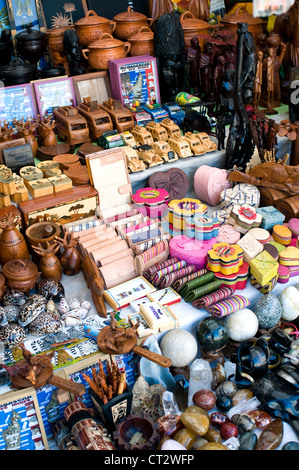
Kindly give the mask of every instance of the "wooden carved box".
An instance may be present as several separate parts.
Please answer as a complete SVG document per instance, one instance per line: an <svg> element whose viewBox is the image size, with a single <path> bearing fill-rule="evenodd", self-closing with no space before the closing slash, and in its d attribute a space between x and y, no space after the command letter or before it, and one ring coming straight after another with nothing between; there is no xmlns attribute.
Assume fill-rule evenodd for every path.
<svg viewBox="0 0 299 470"><path fill-rule="evenodd" d="M25 228L37 222L49 220L63 225L64 224L84 219L95 215L98 207L98 193L91 185L86 185L84 186L76 187L46 196L42 196L38 198L23 202L18 205L23 217L24 226Z"/></svg>

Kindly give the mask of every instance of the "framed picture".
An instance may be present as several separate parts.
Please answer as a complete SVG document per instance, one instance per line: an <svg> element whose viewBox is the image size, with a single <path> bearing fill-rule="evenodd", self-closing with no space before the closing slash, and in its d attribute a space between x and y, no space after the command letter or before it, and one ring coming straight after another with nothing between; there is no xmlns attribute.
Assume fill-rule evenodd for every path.
<svg viewBox="0 0 299 470"><path fill-rule="evenodd" d="M142 103L145 103L151 100L154 100L160 104L160 93L156 60L156 58L151 56L141 56L137 57L129 57L122 59L109 60L109 71L110 75L113 98L121 100L123 105L130 106L137 100Z"/></svg>
<svg viewBox="0 0 299 470"><path fill-rule="evenodd" d="M6 1L7 0L0 0L0 32L2 32L2 30L6 28L10 29L10 25L7 8Z"/></svg>
<svg viewBox="0 0 299 470"><path fill-rule="evenodd" d="M175 291L170 287L164 289L158 290L152 293L147 296L150 301L153 302L158 302L162 304L160 305L168 305L168 306L172 305L181 301L181 296Z"/></svg>
<svg viewBox="0 0 299 470"><path fill-rule="evenodd" d="M40 0L6 0L7 9L10 26L12 33L12 38L18 33L26 29L26 25L32 25L32 28L45 32L45 26L43 13Z"/></svg>
<svg viewBox="0 0 299 470"><path fill-rule="evenodd" d="M76 101L77 105L83 102L84 98L90 97L92 101L96 101L100 104L112 97L112 93L109 75L107 71L97 72L74 76L72 77L75 96Z"/></svg>
<svg viewBox="0 0 299 470"><path fill-rule="evenodd" d="M0 123L5 121L10 125L14 119L18 120L37 117L37 113L34 96L33 90L31 84L26 84L22 85L17 85L8 87L0 88Z"/></svg>
<svg viewBox="0 0 299 470"><path fill-rule="evenodd" d="M0 399L0 450L48 450L49 448L47 439L40 411L35 389L30 387L19 391L3 395Z"/></svg>
<svg viewBox="0 0 299 470"><path fill-rule="evenodd" d="M71 26L77 21L85 16L88 10L86 0L72 0L71 2L67 2L58 0L41 0L41 4L45 23L47 29L54 27L58 27Z"/></svg>
<svg viewBox="0 0 299 470"><path fill-rule="evenodd" d="M120 310L122 308L128 307L133 300L139 299L148 295L157 289L142 276L138 277L104 291L104 298L110 306L116 310Z"/></svg>
<svg viewBox="0 0 299 470"><path fill-rule="evenodd" d="M66 76L52 79L36 80L31 82L33 87L35 96L38 113L41 117L47 116L52 114L54 109L63 106L76 106L76 102L74 92L72 79Z"/></svg>

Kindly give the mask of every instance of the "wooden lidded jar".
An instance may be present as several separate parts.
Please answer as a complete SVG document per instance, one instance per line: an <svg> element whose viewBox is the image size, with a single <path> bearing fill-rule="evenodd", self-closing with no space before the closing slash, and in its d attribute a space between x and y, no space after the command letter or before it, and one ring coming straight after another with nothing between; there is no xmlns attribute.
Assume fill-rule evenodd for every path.
<svg viewBox="0 0 299 470"><path fill-rule="evenodd" d="M126 58L130 50L131 44L128 42L124 42L117 39L113 38L111 34L104 33L99 40L95 41L88 45L88 49L83 49L82 53L86 60L87 59L90 67L96 70L108 70L108 62L111 60Z"/></svg>
<svg viewBox="0 0 299 470"><path fill-rule="evenodd" d="M182 26L186 48L190 47L192 37L198 37L201 47L203 47L203 42L200 38L200 35L209 33L210 24L202 20L195 17L191 11L187 10L180 15L180 21Z"/></svg>
<svg viewBox="0 0 299 470"><path fill-rule="evenodd" d="M118 13L113 19L116 23L114 34L116 38L125 41L131 36L139 31L141 27L146 26L151 27L153 23L153 18L148 18L143 14L138 12L134 12L129 5L126 12Z"/></svg>
<svg viewBox="0 0 299 470"><path fill-rule="evenodd" d="M248 23L248 31L252 33L255 36L262 32L265 21L258 17L255 17L247 11L246 6L239 6L234 13L226 15L220 20L221 24L224 24L228 29L232 29L235 33L238 27L238 23Z"/></svg>
<svg viewBox="0 0 299 470"><path fill-rule="evenodd" d="M131 45L129 56L140 56L145 55L154 56L154 33L148 26L144 26L139 29L139 31L128 38L128 41Z"/></svg>
<svg viewBox="0 0 299 470"><path fill-rule="evenodd" d="M48 44L48 46L51 52L57 52L62 53L65 51L64 44L64 33L66 29L71 29L68 27L53 27L55 28L48 29L46 32Z"/></svg>
<svg viewBox="0 0 299 470"><path fill-rule="evenodd" d="M2 272L6 280L7 287L17 289L23 292L29 292L35 285L40 275L38 271L37 265L33 262L29 260L23 259L14 259L7 262L3 267Z"/></svg>
<svg viewBox="0 0 299 470"><path fill-rule="evenodd" d="M75 30L77 34L81 45L86 46L100 38L103 33L108 33L110 34L114 32L116 24L115 22L103 17L97 15L93 10L89 10L84 18L82 18L74 24Z"/></svg>
<svg viewBox="0 0 299 470"><path fill-rule="evenodd" d="M23 258L29 260L29 252L27 244L22 234L16 227L19 223L21 218L19 214L16 217L14 213L10 213L0 220L0 226L3 231L0 238L0 261L3 266L11 260L18 258Z"/></svg>

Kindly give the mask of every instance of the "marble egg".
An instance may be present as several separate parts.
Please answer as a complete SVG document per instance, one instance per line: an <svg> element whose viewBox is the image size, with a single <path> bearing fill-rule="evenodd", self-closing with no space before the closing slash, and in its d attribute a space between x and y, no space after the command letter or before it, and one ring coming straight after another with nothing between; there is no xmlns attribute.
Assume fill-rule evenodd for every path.
<svg viewBox="0 0 299 470"><path fill-rule="evenodd" d="M55 333L62 330L63 323L55 318L51 313L47 312L43 312L36 317L28 326L29 333L33 335L37 335L50 334Z"/></svg>
<svg viewBox="0 0 299 470"><path fill-rule="evenodd" d="M282 311L282 319L286 321L293 321L298 317L299 313L299 293L298 289L294 286L287 286L282 292L279 297L280 302Z"/></svg>
<svg viewBox="0 0 299 470"><path fill-rule="evenodd" d="M47 300L43 295L34 294L29 296L26 303L20 307L18 321L19 325L23 327L26 326L38 316L38 315L46 310Z"/></svg>
<svg viewBox="0 0 299 470"><path fill-rule="evenodd" d="M17 289L11 288L7 288L2 298L2 302L4 306L11 305L20 306L25 304L28 297L25 293Z"/></svg>
<svg viewBox="0 0 299 470"><path fill-rule="evenodd" d="M259 325L260 328L267 329L272 328L278 324L281 318L282 312L281 305L278 298L274 294L270 293L262 296L258 301L255 307L254 312L258 319Z"/></svg>
<svg viewBox="0 0 299 470"><path fill-rule="evenodd" d="M8 322L17 323L18 321L19 314L20 308L16 305L7 305L3 307L3 310L5 314L5 316Z"/></svg>
<svg viewBox="0 0 299 470"><path fill-rule="evenodd" d="M181 450L185 451L186 449L186 447L185 447L177 441L172 439L169 439L165 440L161 447L161 450L167 450L165 451L174 450Z"/></svg>
<svg viewBox="0 0 299 470"><path fill-rule="evenodd" d="M239 342L247 340L255 336L259 326L257 317L253 311L247 308L242 308L224 317L224 323L228 331L229 338L235 341Z"/></svg>
<svg viewBox="0 0 299 470"><path fill-rule="evenodd" d="M192 334L187 331L183 329L178 328L170 331L165 334L160 342L160 346L162 354L172 360L172 367L183 367L189 365L195 358L198 352L198 348L196 340Z"/></svg>
<svg viewBox="0 0 299 470"><path fill-rule="evenodd" d="M228 333L227 329L223 323L223 320L219 318L211 316L209 316L200 321L198 325L197 334L197 338L202 347L204 351L215 351L220 349L225 346L228 341Z"/></svg>
<svg viewBox="0 0 299 470"><path fill-rule="evenodd" d="M8 349L12 348L16 346L25 340L27 336L25 329L19 325L15 323L11 323L6 325L0 329L0 341L4 343L5 347Z"/></svg>

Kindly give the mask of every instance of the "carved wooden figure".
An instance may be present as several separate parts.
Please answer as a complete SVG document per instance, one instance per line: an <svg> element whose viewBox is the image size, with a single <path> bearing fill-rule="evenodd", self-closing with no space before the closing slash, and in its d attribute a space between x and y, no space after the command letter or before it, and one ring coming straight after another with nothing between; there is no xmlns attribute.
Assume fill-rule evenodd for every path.
<svg viewBox="0 0 299 470"><path fill-rule="evenodd" d="M257 68L254 85L253 96L253 105L255 109L258 109L261 96L262 86L263 65L263 53L260 49L257 53Z"/></svg>
<svg viewBox="0 0 299 470"><path fill-rule="evenodd" d="M1 235L0 242L0 261L3 266L7 262L14 259L25 259L29 260L29 252L27 244L22 234L16 227L19 222L21 218L20 214L9 213L4 216L0 221L0 227L3 231Z"/></svg>
<svg viewBox="0 0 299 470"><path fill-rule="evenodd" d="M104 282L102 278L99 273L99 269L95 263L86 251L82 256L82 264L81 266L83 274L87 287L90 289L92 298L97 312L100 317L107 318L107 312L103 294L105 289Z"/></svg>
<svg viewBox="0 0 299 470"><path fill-rule="evenodd" d="M38 145L39 147L43 146L50 147L48 146L53 146L57 144L56 135L54 131L55 125L56 125L55 120L53 122L53 116L52 114L42 119L41 117L35 121L37 125L37 137Z"/></svg>
<svg viewBox="0 0 299 470"><path fill-rule="evenodd" d="M36 246L32 246L33 250L42 257L39 263L39 270L42 274L42 278L51 278L60 281L62 277L62 267L58 257L54 254L59 250L60 246L58 243L52 243L46 242L46 248L43 247L41 243Z"/></svg>
<svg viewBox="0 0 299 470"><path fill-rule="evenodd" d="M78 251L75 246L77 245L79 238L75 238L73 232L69 235L65 232L64 238L54 237L58 244L65 249L64 250L60 257L60 262L62 266L64 274L70 276L74 275L80 272L81 266L81 260L80 255Z"/></svg>
<svg viewBox="0 0 299 470"><path fill-rule="evenodd" d="M34 136L34 132L36 128L36 123L28 118L25 121L23 117L20 121L15 120L15 119L12 121L20 136L25 138L26 143L31 145L33 155L35 158L37 153L38 147L38 143L36 137Z"/></svg>

